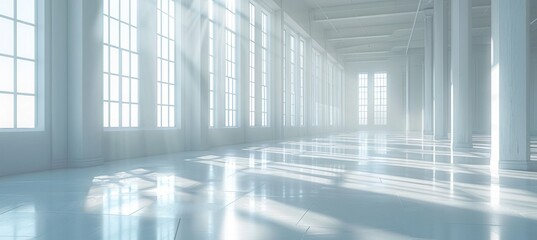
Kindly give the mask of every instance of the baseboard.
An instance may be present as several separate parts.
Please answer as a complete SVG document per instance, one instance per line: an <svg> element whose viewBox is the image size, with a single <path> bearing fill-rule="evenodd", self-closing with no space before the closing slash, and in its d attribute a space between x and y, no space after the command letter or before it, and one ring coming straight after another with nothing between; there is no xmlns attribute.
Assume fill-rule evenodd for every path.
<svg viewBox="0 0 537 240"><path fill-rule="evenodd" d="M533 161L511 161L507 160L509 161L500 161L499 166L500 169L511 170L530 171L537 171L537 162Z"/></svg>
<svg viewBox="0 0 537 240"><path fill-rule="evenodd" d="M80 168L96 166L101 165L104 163L104 158L100 157L101 158L83 159L70 160L67 164L67 166L70 168Z"/></svg>

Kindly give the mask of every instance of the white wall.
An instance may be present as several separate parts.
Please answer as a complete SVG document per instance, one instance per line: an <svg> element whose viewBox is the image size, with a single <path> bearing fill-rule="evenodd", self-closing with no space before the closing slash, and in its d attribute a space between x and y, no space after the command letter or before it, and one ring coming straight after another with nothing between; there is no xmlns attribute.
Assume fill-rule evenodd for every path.
<svg viewBox="0 0 537 240"><path fill-rule="evenodd" d="M491 80L490 61L491 57L490 53L491 45L478 45L474 44L472 48L473 58L472 64L474 69L471 76L474 85L472 86L473 94L473 130L474 134L490 134L491 126Z"/></svg>
<svg viewBox="0 0 537 240"><path fill-rule="evenodd" d="M529 112L529 128L532 136L537 136L537 76L537 30L533 30L531 33L531 41L530 41L532 53L530 57L530 65L529 70L530 68L529 79L529 99L530 103L527 105L530 107ZM534 16L533 19L537 16L537 3L533 7ZM537 27L533 27L532 29L537 29Z"/></svg>
<svg viewBox="0 0 537 240"><path fill-rule="evenodd" d="M350 130L371 130L394 131L404 131L405 129L405 86L405 74L406 60L402 57L396 57L387 61L377 62L372 62L350 63L345 65L346 74L345 87L346 101L346 128ZM388 78L387 96L388 104L388 122L387 126L381 127L376 127L372 124L373 118L371 109L369 112L369 126L358 126L357 101L358 101L357 94L358 90L357 79L358 73L366 73L373 74L376 72L388 72ZM371 101L372 97L369 96L371 107ZM371 96L372 91L369 91Z"/></svg>
<svg viewBox="0 0 537 240"><path fill-rule="evenodd" d="M423 115L422 117L423 99L423 93L424 71L424 59L423 55L419 54L409 55L409 66L410 70L409 75L410 79L409 90L409 130L413 132L417 132L421 133L422 129Z"/></svg>
<svg viewBox="0 0 537 240"><path fill-rule="evenodd" d="M281 90L281 33L284 16L278 6L285 6L284 10L302 29L307 35L306 62L306 85L310 80L311 59L310 51L313 39L321 45L325 46L324 33L320 27L309 24L309 11L295 1L281 1L263 0L274 10L271 40L272 44L271 89L271 127L263 128L245 128L246 122L242 122L242 127L232 128L209 129L206 110L208 94L206 67L207 28L205 15L199 13L206 10L205 0L182 0L177 7L182 14L176 32L184 34L182 39L177 39L178 62L178 88L180 92L177 97L181 110L182 119L178 129L157 129L151 126L152 117L151 102L153 95L150 85L140 86L140 99L145 102L140 104L140 110L147 109L141 114L140 122L143 126L137 129L112 129L92 128L78 129L94 119L101 119L102 107L94 104L102 99L100 88L101 83L96 84L92 79L100 79L102 62L98 60L101 54L87 49L77 49L76 46L99 46L101 42L83 38L77 33L81 30L94 37L102 33L98 11L101 7L99 2L93 2L62 0L46 0L37 2L46 3L46 24L42 29L46 29L45 55L39 60L46 65L40 68L44 71L44 101L43 128L25 132L17 131L0 133L0 176L5 175L71 166L72 157L79 154L93 155L106 161L112 160L170 153L192 149L206 149L217 146L300 136L338 131L340 127L325 127L283 128L278 120L281 115ZM151 60L155 54L152 48L153 30L151 24L154 20L148 12L155 7L155 0L139 0L139 16L147 18L140 22L139 42L140 54L140 82L154 81L155 69ZM242 102L247 98L247 88L242 89ZM86 109L91 111L90 118L86 118L77 112L87 113ZM246 108L242 105L242 121L247 114ZM87 13L82 6L91 5L91 11ZM69 14L69 9L78 10L80 14ZM68 89L75 89L81 92L75 94ZM86 84L92 85L92 89L85 89ZM84 102L88 99L97 99L98 101ZM248 49L244 43L240 49ZM242 78L242 85L248 79ZM74 145L73 138L78 139ZM306 118L311 114L306 112ZM90 138L90 142L83 141Z"/></svg>

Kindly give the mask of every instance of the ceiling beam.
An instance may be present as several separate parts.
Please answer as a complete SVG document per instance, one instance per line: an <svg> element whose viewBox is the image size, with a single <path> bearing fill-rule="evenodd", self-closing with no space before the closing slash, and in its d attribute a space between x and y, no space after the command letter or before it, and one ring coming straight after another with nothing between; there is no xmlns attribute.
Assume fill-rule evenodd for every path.
<svg viewBox="0 0 537 240"><path fill-rule="evenodd" d="M320 23L324 23L336 21L352 21L368 19L373 18L385 18L389 17L406 16L412 16L416 13L414 12L395 12L391 13L387 13L370 15L362 15L346 17L327 18L323 19L314 19L313 22Z"/></svg>
<svg viewBox="0 0 537 240"><path fill-rule="evenodd" d="M371 35L369 36L361 36L343 37L335 37L329 38L326 40L330 42L337 41L341 41L358 40L367 40L372 39L370 40L378 39L389 38L393 36L391 35Z"/></svg>
<svg viewBox="0 0 537 240"><path fill-rule="evenodd" d="M388 54L392 53L389 51L372 51L368 52L358 52L342 53L337 55L344 56L353 56L370 55L375 55Z"/></svg>

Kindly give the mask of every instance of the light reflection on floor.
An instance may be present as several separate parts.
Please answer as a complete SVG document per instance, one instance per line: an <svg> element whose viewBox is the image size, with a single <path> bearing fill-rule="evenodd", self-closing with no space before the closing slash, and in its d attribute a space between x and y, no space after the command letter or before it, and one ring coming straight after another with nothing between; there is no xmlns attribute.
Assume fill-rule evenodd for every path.
<svg viewBox="0 0 537 240"><path fill-rule="evenodd" d="M0 239L181 239L186 240L209 239L426 239L535 239L537 232L537 173L494 169L489 166L490 145L488 136L475 136L475 149L451 152L448 140L436 141L416 136L362 132L356 133L261 144L253 144L221 148L202 152L194 152L113 162L94 168L58 170L0 178ZM537 141L532 140L532 152L536 153Z"/></svg>

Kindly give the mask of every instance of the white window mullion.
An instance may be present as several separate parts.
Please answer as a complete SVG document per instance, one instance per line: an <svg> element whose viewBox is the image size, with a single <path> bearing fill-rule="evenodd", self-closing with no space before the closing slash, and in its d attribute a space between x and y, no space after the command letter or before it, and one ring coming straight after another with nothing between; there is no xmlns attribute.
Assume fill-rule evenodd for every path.
<svg viewBox="0 0 537 240"><path fill-rule="evenodd" d="M0 42L0 80L0 113L0 129L29 129L36 128L37 122L37 90L38 82L36 64L37 34L36 20L37 13L35 0L13 1L3 2L0 8L0 32L2 35Z"/></svg>
<svg viewBox="0 0 537 240"><path fill-rule="evenodd" d="M138 67L137 4L137 0L128 0L114 1L104 0L103 25L103 65L103 99L103 123L104 127L138 127L139 123L138 116Z"/></svg>
<svg viewBox="0 0 537 240"><path fill-rule="evenodd" d="M175 79L175 1L171 0L158 0L157 7L157 15L158 19L157 34L158 47L157 52L157 108L157 127L175 127L175 115L176 111L175 102L175 87L176 89Z"/></svg>
<svg viewBox="0 0 537 240"><path fill-rule="evenodd" d="M256 28L256 8L251 2L249 5L249 126L256 126L256 95L257 87L256 82L257 76L256 66L257 56L256 52L257 44L256 37L257 33Z"/></svg>
<svg viewBox="0 0 537 240"><path fill-rule="evenodd" d="M374 95L374 111L375 125L387 125L387 73L374 73L374 82L375 86Z"/></svg>
<svg viewBox="0 0 537 240"><path fill-rule="evenodd" d="M269 73L269 50L269 21L268 16L265 12L261 12L261 109L261 115L262 121L261 126L265 127L269 126Z"/></svg>

